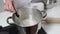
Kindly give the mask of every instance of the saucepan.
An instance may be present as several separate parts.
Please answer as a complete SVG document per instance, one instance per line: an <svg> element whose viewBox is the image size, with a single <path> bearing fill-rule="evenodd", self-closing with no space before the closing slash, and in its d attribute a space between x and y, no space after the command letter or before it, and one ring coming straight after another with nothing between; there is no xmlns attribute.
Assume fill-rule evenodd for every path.
<svg viewBox="0 0 60 34"><path fill-rule="evenodd" d="M42 14L43 13L44 15L44 11L41 11L37 9L31 8L21 8L17 9L16 13L13 14L11 18L10 16L7 20L7 23L10 24L8 20L11 19L14 21L14 25L15 24L22 27L26 27L33 26L41 22L43 17Z"/></svg>

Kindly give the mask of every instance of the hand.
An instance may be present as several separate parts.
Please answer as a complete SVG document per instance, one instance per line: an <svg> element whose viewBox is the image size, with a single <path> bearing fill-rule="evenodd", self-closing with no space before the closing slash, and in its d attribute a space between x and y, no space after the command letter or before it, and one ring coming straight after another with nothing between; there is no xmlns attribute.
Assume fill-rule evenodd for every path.
<svg viewBox="0 0 60 34"><path fill-rule="evenodd" d="M15 12L16 11L15 7L14 2L10 0L11 1L7 0L6 1L4 5L4 10L12 12Z"/></svg>

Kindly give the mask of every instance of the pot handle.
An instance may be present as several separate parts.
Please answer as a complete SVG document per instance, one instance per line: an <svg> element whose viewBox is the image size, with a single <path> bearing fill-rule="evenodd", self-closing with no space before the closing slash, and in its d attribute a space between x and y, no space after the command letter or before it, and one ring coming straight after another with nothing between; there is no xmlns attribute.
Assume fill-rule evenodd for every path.
<svg viewBox="0 0 60 34"><path fill-rule="evenodd" d="M37 11L39 11L44 19L47 15L46 11L42 10L44 11L40 11L38 8Z"/></svg>
<svg viewBox="0 0 60 34"><path fill-rule="evenodd" d="M43 17L44 19L47 15L46 11L41 11Z"/></svg>
<svg viewBox="0 0 60 34"><path fill-rule="evenodd" d="M10 24L9 19L12 19L12 17L8 17L7 19L7 23L11 25L15 23L11 23Z"/></svg>

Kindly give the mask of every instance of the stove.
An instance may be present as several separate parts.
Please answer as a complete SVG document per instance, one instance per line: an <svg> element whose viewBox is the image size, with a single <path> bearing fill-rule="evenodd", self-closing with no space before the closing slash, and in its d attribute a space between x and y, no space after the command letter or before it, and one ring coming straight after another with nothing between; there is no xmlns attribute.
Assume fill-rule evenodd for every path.
<svg viewBox="0 0 60 34"><path fill-rule="evenodd" d="M0 34L19 34L19 32L17 28L17 25L13 24L10 25L5 27L0 26ZM43 28L41 28L38 32L37 34L47 34Z"/></svg>

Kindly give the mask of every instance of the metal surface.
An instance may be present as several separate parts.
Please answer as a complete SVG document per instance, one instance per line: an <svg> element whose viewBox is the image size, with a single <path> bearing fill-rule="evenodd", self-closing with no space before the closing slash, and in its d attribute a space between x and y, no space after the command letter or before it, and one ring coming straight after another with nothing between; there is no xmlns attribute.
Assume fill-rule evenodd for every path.
<svg viewBox="0 0 60 34"><path fill-rule="evenodd" d="M33 25L35 26L27 27L22 27L18 26L18 28L19 34L36 34L38 27L38 25Z"/></svg>
<svg viewBox="0 0 60 34"><path fill-rule="evenodd" d="M15 23L16 24L19 26L26 27L33 26L41 22L42 18L42 15L40 11L36 9L28 8L20 8L16 10L18 11L17 12L19 16L20 17L16 16L16 14L13 15L13 20Z"/></svg>

